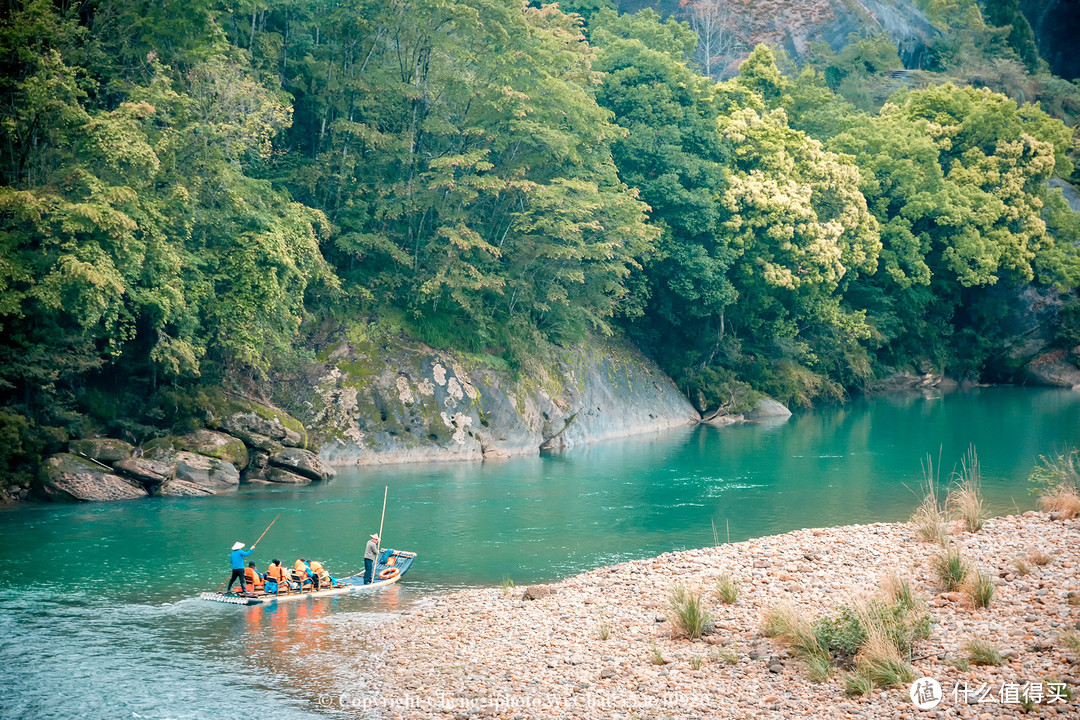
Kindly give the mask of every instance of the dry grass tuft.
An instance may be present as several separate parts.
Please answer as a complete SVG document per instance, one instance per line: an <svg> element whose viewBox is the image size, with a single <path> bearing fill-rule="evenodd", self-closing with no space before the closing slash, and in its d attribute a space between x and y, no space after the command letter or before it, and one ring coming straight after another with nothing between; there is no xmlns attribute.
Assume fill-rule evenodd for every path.
<svg viewBox="0 0 1080 720"><path fill-rule="evenodd" d="M1053 560L1053 556L1039 548L1033 548L1027 552L1027 559L1033 564L1037 566L1044 566L1049 564Z"/></svg>
<svg viewBox="0 0 1080 720"><path fill-rule="evenodd" d="M944 545L948 537L948 514L939 499L937 490L938 481L934 473L933 460L928 456L922 467L923 471L922 492L923 499L912 515L910 521L920 538L925 541Z"/></svg>
<svg viewBox="0 0 1080 720"><path fill-rule="evenodd" d="M1040 497L1039 502L1040 508L1047 512L1057 513L1060 519L1071 519L1080 516L1080 492L1074 487L1067 487L1063 485L1048 491Z"/></svg>
<svg viewBox="0 0 1080 720"><path fill-rule="evenodd" d="M966 655L969 662L975 665L982 665L997 666L1002 664L1005 658L1002 654L995 646L988 642L978 638L971 638L963 644L962 649Z"/></svg>
<svg viewBox="0 0 1080 720"><path fill-rule="evenodd" d="M884 688L898 687L909 684L915 680L916 675L910 663L905 659L896 645L881 627L872 626L868 628L867 638L855 661L856 668L872 681L874 686Z"/></svg>
<svg viewBox="0 0 1080 720"><path fill-rule="evenodd" d="M731 665L736 665L739 661L739 653L737 641L732 641L732 644L719 647L714 646L710 651L710 657L715 660L724 664Z"/></svg>
<svg viewBox="0 0 1080 720"><path fill-rule="evenodd" d="M1068 629L1059 635L1059 639L1064 647L1073 654L1080 655L1080 632L1076 629Z"/></svg>
<svg viewBox="0 0 1080 720"><path fill-rule="evenodd" d="M689 591L683 583L678 583L669 596L669 614L673 628L676 632L694 640L711 631L713 627L714 617L712 613L705 609L701 593Z"/></svg>
<svg viewBox="0 0 1080 720"><path fill-rule="evenodd" d="M989 606L995 593L993 578L990 574L980 570L977 570L969 573L962 587L963 591L975 608L985 608Z"/></svg>
<svg viewBox="0 0 1080 720"><path fill-rule="evenodd" d="M1059 519L1071 519L1080 516L1080 451L1068 450L1053 458L1040 457L1040 463L1032 471L1028 481L1038 484L1039 507L1046 512L1056 513Z"/></svg>
<svg viewBox="0 0 1080 720"><path fill-rule="evenodd" d="M739 587L737 583L730 574L726 573L719 577L716 590L717 597L723 604L735 604L738 598L739 592Z"/></svg>
<svg viewBox="0 0 1080 720"><path fill-rule="evenodd" d="M913 588L911 578L894 572L885 574L882 579L880 585L882 594L886 601L892 604L901 604L907 607L914 607L919 603L919 599Z"/></svg>
<svg viewBox="0 0 1080 720"><path fill-rule="evenodd" d="M960 473L955 473L956 485L949 493L946 500L946 506L951 514L959 518L967 532L976 532L982 528L986 518L981 489L981 472L975 448L971 446L962 461Z"/></svg>
<svg viewBox="0 0 1080 720"><path fill-rule="evenodd" d="M959 550L953 547L946 547L931 559L932 567L937 577L939 584L944 591L954 591L962 586L970 571L970 567L968 563L963 557Z"/></svg>
<svg viewBox="0 0 1080 720"><path fill-rule="evenodd" d="M653 642L650 647L650 660L652 664L659 665L661 666L667 664L668 662L663 656L657 645Z"/></svg>
<svg viewBox="0 0 1080 720"><path fill-rule="evenodd" d="M789 647L796 656L804 663L812 680L821 681L827 678L831 659L828 650L821 645L810 621L793 606L786 604L771 609L766 613L762 630L767 637L772 637Z"/></svg>

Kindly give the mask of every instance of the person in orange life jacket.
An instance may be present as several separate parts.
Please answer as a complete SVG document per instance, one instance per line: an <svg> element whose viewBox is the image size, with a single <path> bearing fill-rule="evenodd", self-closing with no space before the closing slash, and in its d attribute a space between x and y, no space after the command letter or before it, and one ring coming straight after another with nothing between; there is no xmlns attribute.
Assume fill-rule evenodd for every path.
<svg viewBox="0 0 1080 720"><path fill-rule="evenodd" d="M305 583L311 584L311 580L308 572L307 565L302 558L295 561L293 569L293 580L301 585L301 589Z"/></svg>
<svg viewBox="0 0 1080 720"><path fill-rule="evenodd" d="M309 565L311 572L314 577L318 578L320 586L324 584L331 588L337 581L324 567L320 561L315 560L310 562Z"/></svg>
<svg viewBox="0 0 1080 720"><path fill-rule="evenodd" d="M244 561L254 550L242 550L245 544L241 542L237 541L232 547L230 558L232 573L228 582L228 587L225 594L230 593L234 581L239 581L240 585L240 592L244 592Z"/></svg>
<svg viewBox="0 0 1080 720"><path fill-rule="evenodd" d="M268 567L265 577L265 591L268 593L277 593L280 585L287 582L285 571L281 565L280 560L275 558Z"/></svg>
<svg viewBox="0 0 1080 720"><path fill-rule="evenodd" d="M318 573L312 568L311 561L307 559L302 559L309 578L310 578L313 586L313 590L321 590L321 579Z"/></svg>
<svg viewBox="0 0 1080 720"><path fill-rule="evenodd" d="M264 577L257 571L255 562L250 562L245 572L245 587L249 593L263 590L264 586Z"/></svg>
<svg viewBox="0 0 1080 720"><path fill-rule="evenodd" d="M364 573L364 584L371 584L375 562L378 556L378 545L380 538L378 534L371 534L365 550L364 561L365 568Z"/></svg>

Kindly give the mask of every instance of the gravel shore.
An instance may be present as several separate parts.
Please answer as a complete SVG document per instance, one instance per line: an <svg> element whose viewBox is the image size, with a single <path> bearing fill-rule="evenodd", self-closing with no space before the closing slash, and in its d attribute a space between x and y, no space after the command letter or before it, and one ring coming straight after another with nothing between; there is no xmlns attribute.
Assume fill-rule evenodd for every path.
<svg viewBox="0 0 1080 720"><path fill-rule="evenodd" d="M975 609L962 593L940 593L930 561L940 546L920 541L909 524L879 524L805 530L604 567L543 587L468 590L431 598L412 613L376 627L343 621L328 630L343 643L363 637L370 652L355 654L337 668L342 687L365 687L364 694L342 694L340 704L367 716L401 718L749 718L1080 717L1080 664L1060 635L1080 625L1080 520L1054 521L1045 512L990 519L978 533L953 528L950 539L968 560L993 576L997 588L989 608ZM802 664L779 643L762 635L763 616L770 608L789 603L811 620L836 615L839 607L876 593L882 576L890 572L909 576L934 620L929 639L916 642L913 661L916 675L937 679L943 698L934 709L918 710L906 686L848 698L839 669L824 682L811 682ZM697 641L677 636L668 613L668 596L679 582L704 593L707 608L716 616L715 629ZM1006 656L1001 666L965 666L963 644L973 637L988 641ZM717 579L726 572L736 580L741 591L735 605L722 604L716 593ZM1043 686L1045 702L1025 709L1013 688ZM961 690L988 689L983 702ZM1016 559L1025 559L1029 572L1017 572ZM1076 698L1062 702L1057 696L1070 693Z"/></svg>

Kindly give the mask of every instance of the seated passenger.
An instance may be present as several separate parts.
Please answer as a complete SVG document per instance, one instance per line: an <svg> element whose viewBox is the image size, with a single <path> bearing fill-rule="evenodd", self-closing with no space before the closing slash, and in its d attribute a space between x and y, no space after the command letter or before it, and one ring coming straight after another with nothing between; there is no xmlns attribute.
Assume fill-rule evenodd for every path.
<svg viewBox="0 0 1080 720"><path fill-rule="evenodd" d="M313 584L306 564L303 559L297 559L294 564L292 575L293 581L299 584L302 590L304 584Z"/></svg>
<svg viewBox="0 0 1080 720"><path fill-rule="evenodd" d="M286 576L285 569L282 567L279 559L274 559L268 568L265 578L265 591L269 594L277 594L283 585L288 592L288 580Z"/></svg>
<svg viewBox="0 0 1080 720"><path fill-rule="evenodd" d="M325 569L321 562L316 560L310 562L310 569L312 576L318 579L318 585L323 588L333 587L336 581Z"/></svg>
<svg viewBox="0 0 1080 720"><path fill-rule="evenodd" d="M312 568L311 561L307 559L303 559L303 561L307 570L308 574L312 581L314 590L318 590L322 589L321 578L319 574Z"/></svg>
<svg viewBox="0 0 1080 720"><path fill-rule="evenodd" d="M247 592L255 592L262 591L264 587L264 577L257 571L255 562L250 562L245 571L244 587Z"/></svg>

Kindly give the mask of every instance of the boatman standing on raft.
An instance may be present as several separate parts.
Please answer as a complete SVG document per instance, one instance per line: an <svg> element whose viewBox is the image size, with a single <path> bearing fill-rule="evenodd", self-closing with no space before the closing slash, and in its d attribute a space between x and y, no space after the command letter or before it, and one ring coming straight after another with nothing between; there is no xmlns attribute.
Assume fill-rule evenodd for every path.
<svg viewBox="0 0 1080 720"><path fill-rule="evenodd" d="M234 581L238 581L240 586L239 592L244 592L244 561L253 551L254 547L250 550L244 551L242 548L246 545L238 540L233 546L230 555L232 574L229 580L226 594L230 593Z"/></svg>
<svg viewBox="0 0 1080 720"><path fill-rule="evenodd" d="M378 534L372 534L366 546L364 558L364 564L365 568L364 575L364 584L371 584L373 575L374 564L378 556L378 545L380 538Z"/></svg>

